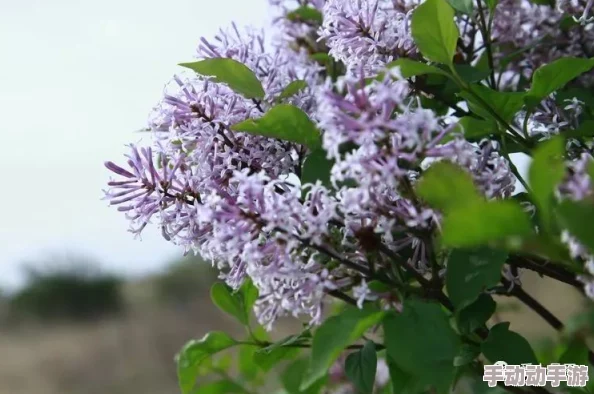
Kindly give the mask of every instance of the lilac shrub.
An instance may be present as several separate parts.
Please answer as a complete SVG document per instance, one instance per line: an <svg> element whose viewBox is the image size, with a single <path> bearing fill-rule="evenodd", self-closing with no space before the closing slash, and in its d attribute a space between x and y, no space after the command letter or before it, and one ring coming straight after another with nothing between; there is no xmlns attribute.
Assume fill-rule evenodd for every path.
<svg viewBox="0 0 594 394"><path fill-rule="evenodd" d="M594 219L591 176L594 129L594 96L591 91L594 63L594 13L592 0L542 1L516 0L270 0L275 14L272 39L267 42L262 31L231 26L210 39L200 38L194 62L180 64L185 70L174 76L148 118L153 140L145 146L131 145L125 160L105 163L113 175L104 197L131 221L130 231L138 237L147 225L158 225L165 240L179 246L183 253L198 253L218 268L221 281L212 288L213 303L247 327L245 340L218 331L189 342L176 358L182 393L261 393L262 375L277 366L291 363L278 376L285 393L449 393L468 383L479 393L489 389L479 376L484 362L538 363L528 340L491 319L496 309L495 294L517 298L540 315L544 322L561 331L565 325L521 287L520 274L528 269L571 286L594 300L594 234L588 226ZM284 316L302 320L304 331L274 343L269 337ZM240 349L239 377L230 376L219 353L235 346ZM582 336L565 335L561 346L578 347L584 364L594 360ZM527 178L518 170L513 153L531 157ZM545 387L533 390L500 385L511 392L549 392Z"/></svg>

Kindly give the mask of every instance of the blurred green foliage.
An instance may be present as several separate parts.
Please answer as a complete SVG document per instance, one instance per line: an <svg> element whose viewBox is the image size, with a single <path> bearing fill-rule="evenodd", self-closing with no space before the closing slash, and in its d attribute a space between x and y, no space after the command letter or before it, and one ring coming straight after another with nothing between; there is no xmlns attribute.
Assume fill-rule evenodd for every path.
<svg viewBox="0 0 594 394"><path fill-rule="evenodd" d="M113 275L102 272L96 262L82 257L73 257L64 259L26 265L25 272L26 279L25 286L12 296L8 302L11 316L17 318L29 318L45 320L58 320L62 319L77 320L88 320L122 312L124 308L124 301L121 290L122 286L121 279Z"/></svg>

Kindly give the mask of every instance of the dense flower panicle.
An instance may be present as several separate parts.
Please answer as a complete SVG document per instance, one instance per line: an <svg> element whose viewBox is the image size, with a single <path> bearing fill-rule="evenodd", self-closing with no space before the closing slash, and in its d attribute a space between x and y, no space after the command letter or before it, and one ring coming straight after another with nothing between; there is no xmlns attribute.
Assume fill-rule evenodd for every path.
<svg viewBox="0 0 594 394"><path fill-rule="evenodd" d="M126 165L105 164L118 178L110 181L104 196L130 219L133 233L139 234L150 221L159 226L165 239L214 262L227 284L237 290L248 277L260 292L254 309L259 322L269 330L281 316L308 316L311 324L321 323L328 294L346 299L360 307L369 302L377 302L383 307L398 310L403 306L393 293L379 294L370 289L371 273L393 268L395 260L422 274L434 274L432 237L440 231L441 213L428 207L415 193L416 182L430 165L445 159L469 172L478 190L488 199L504 199L513 195L516 179L498 144L490 140L470 144L458 130L452 111L442 116L422 106L418 94L420 76L413 85L401 77L399 68L387 68L385 64L401 56L421 59L410 34L410 18L421 0L316 0L296 1L270 0L283 16L300 6L312 7L323 14L323 23L283 18L277 20L277 38L268 46L260 30L240 30L234 25L218 33L213 40L200 39L196 58L232 58L246 65L261 82L265 92L263 100L247 99L224 84L196 74L177 74L166 88L162 99L150 114L149 125L155 136L151 148L131 146ZM530 46L531 50L510 63L508 71L529 77L538 66L562 56L584 56L592 45L591 1L566 0L557 9L525 1L500 0L493 16L493 39L497 43L496 62L519 47ZM299 107L317 124L327 159L333 160L329 183L302 184L297 178L309 149L296 143L231 130L233 125L249 119L257 119L281 101ZM526 123L529 136L537 141L579 127L585 104L574 98L559 104L552 95L537 107ZM559 197L580 200L592 197L588 167L592 159L588 154L578 159L569 150L568 178L559 187ZM473 18L460 15L455 17L461 33L457 58L471 62L480 52L465 50L480 44ZM347 73L341 76L311 60L310 54L328 51L338 62L333 64ZM569 233L563 234L573 256L586 262L594 260ZM287 86L296 80L305 80L307 87L288 98L279 97ZM594 262L582 277L589 295L594 295ZM578 23L558 35L563 13L577 17ZM351 384L340 384L336 390L352 390ZM543 46L546 36L558 46ZM518 83L503 76L503 85Z"/></svg>
<svg viewBox="0 0 594 394"><path fill-rule="evenodd" d="M321 39L324 39L330 50L330 55L341 61L351 70L363 67L369 71L375 71L387 62L399 57L407 57L414 56L417 52L410 31L410 19L414 6L408 2L404 2L387 0L328 0L325 4L323 10L324 21L319 33Z"/></svg>
<svg viewBox="0 0 594 394"><path fill-rule="evenodd" d="M504 44L510 48L503 46L497 58L502 59L521 48L529 48L519 56L508 57L510 74L529 78L535 69L554 60L568 56L583 57L591 57L594 52L594 24L588 22L588 18L584 16L591 1L571 0L558 2L558 7L554 8L547 5L540 5L528 0L500 0L497 5L493 18L493 40L500 44ZM573 15L578 15L580 22L572 26L562 27L566 14ZM593 73L587 73L579 79L584 86L590 86L594 80ZM517 82L517 78L507 83L513 85Z"/></svg>
<svg viewBox="0 0 594 394"><path fill-rule="evenodd" d="M579 119L583 111L584 103L576 98L564 100L563 104L558 104L553 96L543 100L543 101L531 117L528 129L531 136L541 139L546 139L554 135L561 133L566 130L577 129L580 123Z"/></svg>
<svg viewBox="0 0 594 394"><path fill-rule="evenodd" d="M594 164L594 160L590 153L583 153L580 158L567 163L568 174L563 182L558 188L558 196L561 200L566 199L577 201L581 201L591 199L593 195L593 185L592 180L589 174L589 168ZM561 236L562 242L566 244L572 258L584 261L585 274L577 276L577 279L584 283L584 290L587 296L594 300L594 256L589 252L588 248L583 245L569 232L564 230Z"/></svg>
<svg viewBox="0 0 594 394"><path fill-rule="evenodd" d="M308 314L314 322L318 322L322 315L322 302L326 292L351 284L342 269L330 271L317 261L318 256L315 250L304 248L302 240L312 245L326 245L325 238L329 231L329 222L337 217L335 203L321 186L315 184L307 194L303 204L300 200L297 191L289 188L280 181L273 181L263 175L236 172L230 181L228 189L215 192L205 198L203 203L198 209L198 221L201 225L210 226L210 236L197 246L203 256L217 262L219 268L229 273L224 276L229 285L238 288L247 274L261 292L255 310L260 322L269 328L278 316Z"/></svg>

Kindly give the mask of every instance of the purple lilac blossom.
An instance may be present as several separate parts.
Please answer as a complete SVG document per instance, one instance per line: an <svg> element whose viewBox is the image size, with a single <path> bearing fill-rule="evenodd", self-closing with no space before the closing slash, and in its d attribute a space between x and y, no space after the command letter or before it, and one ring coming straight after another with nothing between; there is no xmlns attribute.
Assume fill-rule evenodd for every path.
<svg viewBox="0 0 594 394"><path fill-rule="evenodd" d="M368 71L376 70L386 63L399 57L412 57L416 55L417 51L410 32L410 19L413 8L420 2L412 1L368 0L327 0L323 8L324 21L319 33L320 39L324 39L330 49L329 54L342 62L351 70L363 67Z"/></svg>
<svg viewBox="0 0 594 394"><path fill-rule="evenodd" d="M581 57L592 57L594 53L594 24L588 22L588 17L584 16L590 11L592 1L574 0L562 1L557 8L546 5L540 5L528 0L500 0L497 5L493 17L492 38L501 50L496 53L496 61L500 60L522 48L529 49L520 56L514 56L509 59L508 75L516 75L515 79L501 78L505 85L515 85L520 74L529 79L534 70L557 59L570 56ZM566 27L561 26L567 14L574 16L578 15L580 22ZM580 78L581 83L586 86L590 86L594 80L593 73L587 73Z"/></svg>
<svg viewBox="0 0 594 394"><path fill-rule="evenodd" d="M395 68L386 70L386 63L400 56L419 57L410 35L410 15L420 0L312 0L299 3L322 11L325 23L319 28L306 23L279 20L277 40L268 48L261 32L254 30L241 31L234 25L211 40L201 39L196 58L229 57L244 63L261 81L266 95L262 101L246 99L223 84L192 74L175 76L148 120L155 137L151 147L132 147L125 166L109 162L105 164L118 178L109 182L104 196L130 219L132 232L138 235L150 221L159 226L165 239L214 262L227 284L236 290L249 277L260 292L254 309L259 322L269 330L281 316L308 316L311 324L321 323L328 294L339 291L349 294L359 308L367 302L380 300L386 308L399 310L402 305L389 294L374 294L362 272L371 270L370 255L381 247L399 256L422 274L428 271L431 248L427 241L440 227L441 215L414 197L414 187L422 172L435 161L448 160L464 168L487 199L509 198L514 191L515 178L495 141L467 142L456 129L450 116L441 116L421 106L410 85ZM230 125L260 116L275 104L284 88L294 80L305 80L308 87L285 101L304 110L320 126L323 148L334 163L329 186L293 183L308 148L285 141L232 131ZM558 29L561 11L531 3L502 0L495 11L493 28L495 41L513 46L530 45ZM559 106L547 98L531 118L530 135L542 138L576 126L583 107L576 99ZM586 169L589 156L570 164L571 175L558 190L565 198L582 199L590 196L590 182ZM332 81L318 64L308 59L312 43L329 48L330 55L347 65L347 74ZM567 54L584 55L570 44L554 51L535 49L511 68L532 70L548 60ZM590 2L579 9L577 1L564 2L563 9L584 22ZM577 42L593 34L585 22L566 33L570 39ZM465 45L472 44L468 18L458 17ZM565 234L575 256L591 261L581 246ZM284 15L296 6L295 2L270 0ZM373 269L387 268L392 262L379 256ZM288 43L300 39L307 41L301 49L292 48ZM588 283L594 295L594 280Z"/></svg>
<svg viewBox="0 0 594 394"><path fill-rule="evenodd" d="M589 153L583 153L579 159L569 162L567 166L568 170L568 175L565 180L558 188L558 197L561 199L567 199L575 201L580 201L592 198L592 181L589 172L589 167L594 164L594 160ZM589 298L594 299L594 256L589 252L587 248L578 242L568 231L563 230L561 239L568 247L571 257L575 259L581 259L584 263L586 273L577 277L584 285L584 291Z"/></svg>

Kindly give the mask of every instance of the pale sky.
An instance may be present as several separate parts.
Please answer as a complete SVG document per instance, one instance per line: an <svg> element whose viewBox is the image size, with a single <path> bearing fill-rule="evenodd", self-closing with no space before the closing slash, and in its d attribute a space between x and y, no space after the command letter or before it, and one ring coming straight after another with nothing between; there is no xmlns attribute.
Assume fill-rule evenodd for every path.
<svg viewBox="0 0 594 394"><path fill-rule="evenodd" d="M200 36L211 37L219 28L235 21L240 25L265 26L270 19L266 0L107 0L97 1L53 0L0 0L0 135L3 149L0 155L0 287L13 287L20 282L19 263L51 254L80 253L99 259L106 268L125 274L141 274L162 268L165 261L181 254L180 250L163 240L154 228L148 229L141 242L133 239L124 216L101 200L101 190L110 175L102 164L106 160L120 161L126 144L136 141L142 136L134 131L146 126L147 113L159 99L164 85L178 69L176 63L191 60Z"/></svg>

